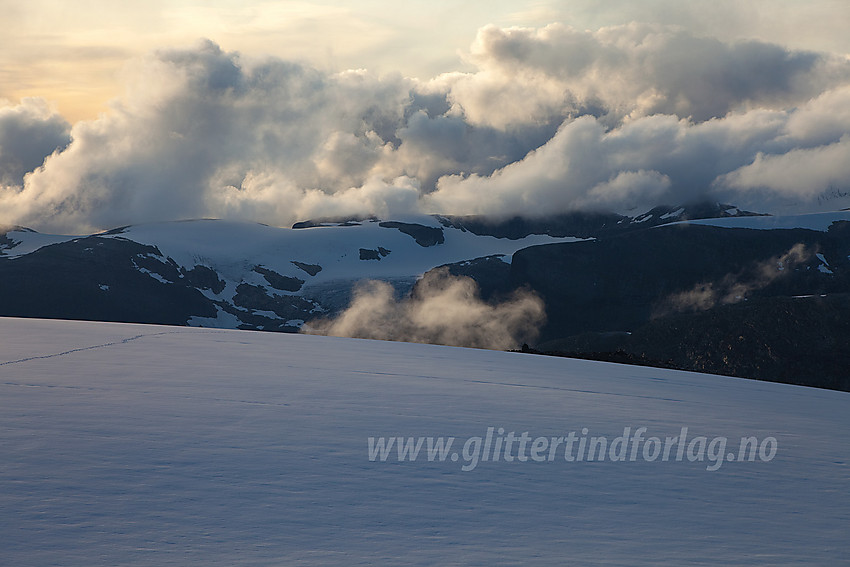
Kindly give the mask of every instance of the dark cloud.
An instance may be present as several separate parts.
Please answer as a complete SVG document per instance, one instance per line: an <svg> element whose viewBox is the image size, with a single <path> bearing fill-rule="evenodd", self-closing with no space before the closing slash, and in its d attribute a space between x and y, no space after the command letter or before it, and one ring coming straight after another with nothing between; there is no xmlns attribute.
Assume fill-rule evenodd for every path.
<svg viewBox="0 0 850 567"><path fill-rule="evenodd" d="M23 182L24 175L42 165L46 157L55 151L64 149L70 142L70 124L59 115L51 110L43 100L30 98L22 101L19 105L0 108L0 186L20 186Z"/></svg>
<svg viewBox="0 0 850 567"><path fill-rule="evenodd" d="M486 27L480 31L472 49L472 60L481 68L479 72L455 77L452 83L452 98L475 122L509 124L531 120L549 120L575 115L588 105L606 109L609 126L625 117L668 114L699 121L725 116L728 112L754 106L777 108L809 99L830 86L850 79L850 69L845 58L809 52L790 51L780 46L756 41L725 43L713 38L697 37L679 29L642 24L633 24L592 31L581 31L562 25L554 24L541 29Z"/></svg>

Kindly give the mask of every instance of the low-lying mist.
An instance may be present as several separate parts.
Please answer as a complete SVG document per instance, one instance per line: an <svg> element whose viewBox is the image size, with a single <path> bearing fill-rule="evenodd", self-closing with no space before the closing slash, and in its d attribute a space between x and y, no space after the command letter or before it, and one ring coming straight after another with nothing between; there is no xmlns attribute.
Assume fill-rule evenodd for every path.
<svg viewBox="0 0 850 567"><path fill-rule="evenodd" d="M311 321L304 325L302 332L314 334L506 350L534 340L545 320L544 302L532 292L521 290L499 303L488 303L481 299L476 282L470 278L451 275L446 267L427 272L407 298L397 298L392 286L385 282L371 280L358 284L349 307L336 317Z"/></svg>
<svg viewBox="0 0 850 567"><path fill-rule="evenodd" d="M800 242L782 254L756 264L745 274L728 274L716 282L706 282L698 284L691 289L671 295L655 313L655 317L677 312L706 311L718 305L734 304L745 300L749 294L767 287L775 281L786 276L799 265L806 263L815 253Z"/></svg>

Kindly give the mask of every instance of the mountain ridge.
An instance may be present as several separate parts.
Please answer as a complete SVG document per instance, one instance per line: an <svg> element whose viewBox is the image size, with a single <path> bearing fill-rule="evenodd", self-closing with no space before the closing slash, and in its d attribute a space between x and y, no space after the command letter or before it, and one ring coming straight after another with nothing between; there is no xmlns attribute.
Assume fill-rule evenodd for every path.
<svg viewBox="0 0 850 567"><path fill-rule="evenodd" d="M212 219L130 225L83 236L44 235L18 226L0 235L0 315L199 326L289 332L298 332L307 321L333 317L349 309L359 281L374 279L390 283L397 299L415 295L422 275L443 265L451 276L472 278L483 302L495 304L524 289L544 300L546 320L528 349L576 356L643 361L701 371L848 389L840 355L821 380L782 372L782 356L754 367L742 345L723 364L711 355L729 346L728 335L743 324L742 311L774 330L743 345L770 350L782 343L793 359L786 366L796 368L805 355L788 348L786 336L767 314L778 310L788 312L788 329L810 318L784 306L785 297L850 293L850 215L848 211L789 217L759 215L720 203L695 207L658 207L635 217L602 214L561 216L556 219L492 219L485 224L480 217L420 216L386 220L373 217L306 221L287 228ZM664 327L690 329L677 338L684 346L673 354L663 343L672 334ZM740 309L706 309L708 303L743 303ZM790 262L788 271L779 270L780 260ZM807 337L815 331L810 327L798 327ZM832 328L844 338L841 325ZM770 271L770 282L759 282Z"/></svg>

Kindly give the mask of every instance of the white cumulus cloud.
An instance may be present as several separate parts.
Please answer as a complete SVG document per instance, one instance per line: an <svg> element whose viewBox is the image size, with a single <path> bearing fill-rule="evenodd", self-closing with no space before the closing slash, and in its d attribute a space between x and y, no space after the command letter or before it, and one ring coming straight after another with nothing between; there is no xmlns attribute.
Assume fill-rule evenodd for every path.
<svg viewBox="0 0 850 567"><path fill-rule="evenodd" d="M667 26L630 24L585 31L555 24L536 29L485 27L479 31L467 58L475 70L445 74L423 81L359 70L332 73L278 59L251 60L207 41L194 48L161 50L135 62L125 71L127 92L97 119L70 126L44 103L33 99L0 108L0 222L56 232L85 232L140 222L203 217L221 217L285 225L312 217L433 212L450 214L541 215L583 209L626 211L711 198L765 211L839 206L848 187L847 152L850 118L850 61L843 56L786 49L782 45L753 41L726 42Z"/></svg>

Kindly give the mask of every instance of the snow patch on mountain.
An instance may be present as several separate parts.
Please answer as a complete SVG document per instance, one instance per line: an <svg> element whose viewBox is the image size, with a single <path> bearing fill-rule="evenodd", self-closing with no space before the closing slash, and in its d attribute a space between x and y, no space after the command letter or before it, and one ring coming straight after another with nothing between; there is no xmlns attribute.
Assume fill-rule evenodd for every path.
<svg viewBox="0 0 850 567"><path fill-rule="evenodd" d="M0 256L4 257L13 258L28 254L48 245L66 242L73 240L78 236L55 235L43 234L26 229L16 228L5 233L6 243L0 244Z"/></svg>
<svg viewBox="0 0 850 567"><path fill-rule="evenodd" d="M798 228L822 231L827 231L833 223L841 221L850 221L850 210L796 215L770 216L747 216L691 220L682 222L686 223L731 228L744 228L764 230L777 229L791 229Z"/></svg>

